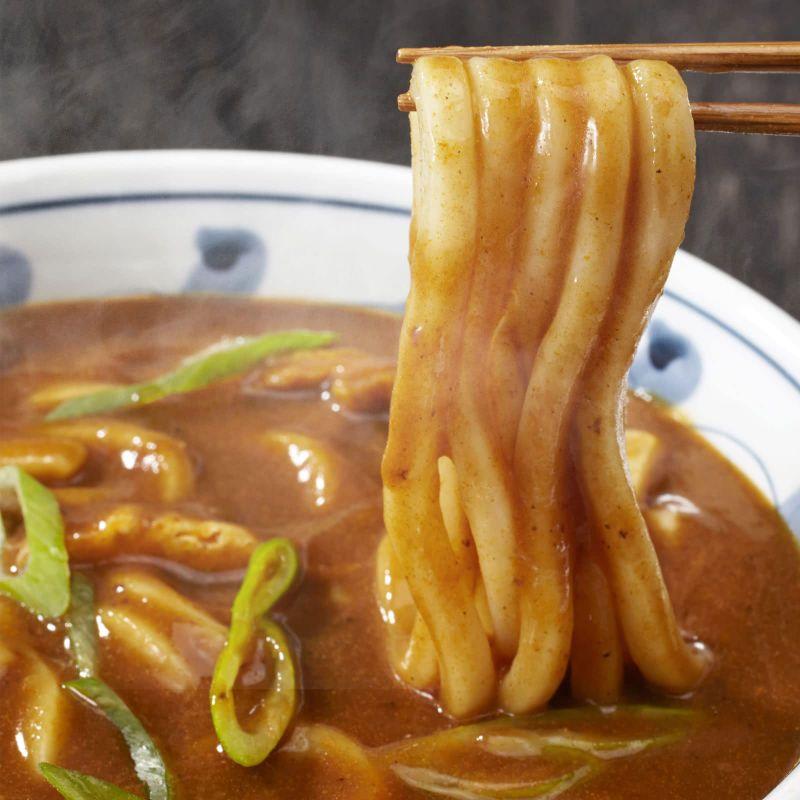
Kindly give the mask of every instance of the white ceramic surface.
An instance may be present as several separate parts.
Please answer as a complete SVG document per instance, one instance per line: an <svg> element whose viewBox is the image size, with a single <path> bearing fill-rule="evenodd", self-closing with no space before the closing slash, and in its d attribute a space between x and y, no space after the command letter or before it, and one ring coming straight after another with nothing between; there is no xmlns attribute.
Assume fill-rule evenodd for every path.
<svg viewBox="0 0 800 800"><path fill-rule="evenodd" d="M406 258L411 173L406 168L356 161L299 155L224 151L167 151L142 153L110 153L25 160L0 164L0 305L63 298L154 292L214 291L338 301L401 309L409 285ZM778 505L797 536L800 532L800 325L760 296L687 252L678 253L669 282L631 372L631 384L667 398L685 410L694 424ZM800 769L769 795L769 800L796 800L800 795Z"/></svg>

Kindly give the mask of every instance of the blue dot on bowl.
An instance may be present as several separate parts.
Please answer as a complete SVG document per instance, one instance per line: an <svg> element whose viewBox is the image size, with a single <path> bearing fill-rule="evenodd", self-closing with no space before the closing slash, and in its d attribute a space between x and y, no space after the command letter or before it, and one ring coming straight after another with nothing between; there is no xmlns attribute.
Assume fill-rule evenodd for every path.
<svg viewBox="0 0 800 800"><path fill-rule="evenodd" d="M261 238L250 230L237 228L229 229L204 227L198 230L195 241L200 253L200 261L192 269L184 287L183 292L215 292L245 294L255 293L267 272L267 249Z"/></svg>
<svg viewBox="0 0 800 800"><path fill-rule="evenodd" d="M30 294L32 282L32 271L29 261L22 253L9 247L0 245L0 307L18 304L27 300Z"/></svg>
<svg viewBox="0 0 800 800"><path fill-rule="evenodd" d="M694 391L699 383L702 372L702 365L699 352L689 338L672 328L661 320L655 319L650 324L642 340L629 373L629 384L634 388L643 389L673 404L685 401Z"/></svg>

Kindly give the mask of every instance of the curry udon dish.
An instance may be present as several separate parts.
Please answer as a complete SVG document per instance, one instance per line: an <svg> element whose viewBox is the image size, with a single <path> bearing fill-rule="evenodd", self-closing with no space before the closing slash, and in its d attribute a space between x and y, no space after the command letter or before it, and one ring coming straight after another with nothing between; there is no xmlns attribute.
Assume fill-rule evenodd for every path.
<svg viewBox="0 0 800 800"><path fill-rule="evenodd" d="M412 285L404 318L348 307L208 296L81 301L12 309L0 316L0 505L4 531L0 593L0 798L103 800L369 798L747 800L762 798L795 765L800 749L800 563L795 542L774 508L669 406L626 391L626 371L683 233L694 182L694 131L685 88L674 69L660 62L469 60L441 57L418 60L412 77L414 201L410 242Z"/></svg>

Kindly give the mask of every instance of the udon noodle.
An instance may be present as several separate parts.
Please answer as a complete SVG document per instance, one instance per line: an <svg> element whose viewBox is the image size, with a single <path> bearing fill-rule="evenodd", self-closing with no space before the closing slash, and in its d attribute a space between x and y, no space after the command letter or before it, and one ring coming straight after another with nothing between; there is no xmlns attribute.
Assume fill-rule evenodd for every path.
<svg viewBox="0 0 800 800"><path fill-rule="evenodd" d="M569 671L574 695L607 704L619 699L625 664L629 659L651 685L672 694L695 687L707 668L708 652L679 629L651 539L631 487L624 454L625 377L641 332L661 291L687 219L694 181L694 131L686 90L677 72L665 63L640 61L619 68L611 59L510 61L432 57L416 61L411 85L417 111L411 115L414 201L410 242L412 286L402 330L387 449L382 466L387 537L378 555L378 579L391 586L399 612L385 614L395 672L415 688L437 692L445 709L459 718L497 707L519 714L545 706Z"/></svg>

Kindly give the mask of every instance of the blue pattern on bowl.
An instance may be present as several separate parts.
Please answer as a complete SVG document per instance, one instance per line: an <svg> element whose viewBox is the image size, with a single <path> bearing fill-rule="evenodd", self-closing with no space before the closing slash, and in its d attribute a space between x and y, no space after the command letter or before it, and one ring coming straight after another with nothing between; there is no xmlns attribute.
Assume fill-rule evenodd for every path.
<svg viewBox="0 0 800 800"><path fill-rule="evenodd" d="M7 246L0 245L0 307L8 306L24 302L30 294L32 282L32 270L29 260L20 252Z"/></svg>
<svg viewBox="0 0 800 800"><path fill-rule="evenodd" d="M672 404L678 404L684 401L693 393L700 381L702 373L702 363L698 350L686 336L676 331L660 319L656 318L652 320L642 340L630 370L628 380L632 388L644 390L663 399Z"/></svg>
<svg viewBox="0 0 800 800"><path fill-rule="evenodd" d="M780 511L790 528L796 536L800 537L800 487L795 491L780 507Z"/></svg>
<svg viewBox="0 0 800 800"><path fill-rule="evenodd" d="M262 239L252 231L245 229L203 228L198 229L195 240L197 246L201 253L201 261L191 271L183 288L183 292L208 292L246 294L255 293L267 272L267 249Z"/></svg>

